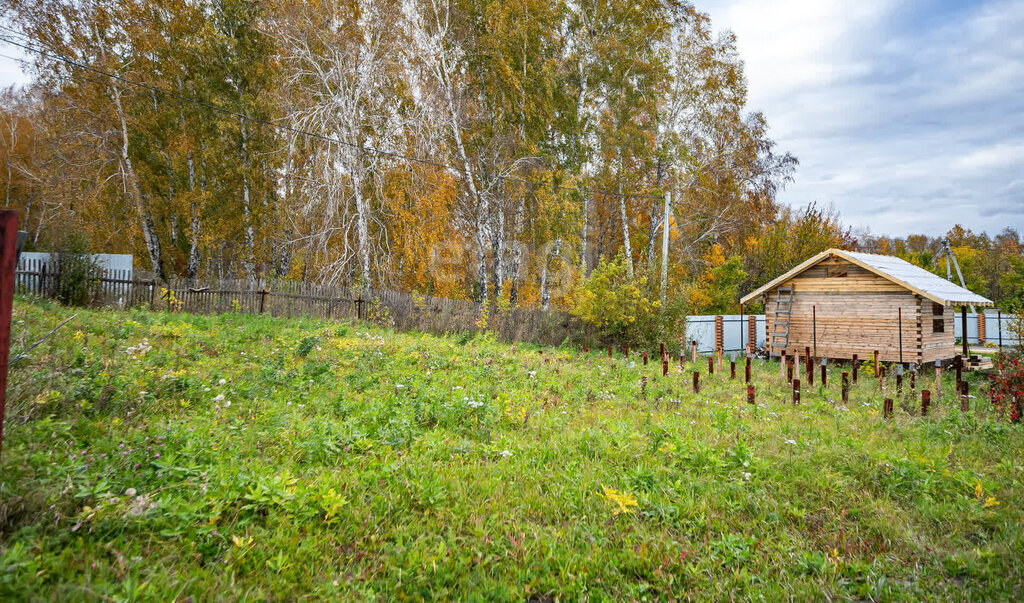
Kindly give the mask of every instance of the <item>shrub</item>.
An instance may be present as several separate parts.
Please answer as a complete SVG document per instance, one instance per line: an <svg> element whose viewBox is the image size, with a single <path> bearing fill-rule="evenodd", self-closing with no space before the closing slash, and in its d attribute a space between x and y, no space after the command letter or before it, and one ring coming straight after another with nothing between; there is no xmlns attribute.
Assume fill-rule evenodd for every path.
<svg viewBox="0 0 1024 603"><path fill-rule="evenodd" d="M659 300L649 273L640 269L630 278L625 260L621 255L610 261L603 260L585 281L572 294L571 312L585 322L598 328L605 339L636 344L652 344L675 332L681 333L685 318L685 305L682 301L674 300L665 305Z"/></svg>
<svg viewBox="0 0 1024 603"><path fill-rule="evenodd" d="M995 369L990 382L992 403L1000 410L1008 410L1010 420L1015 423L1020 422L1024 408L1024 363L1020 354L1006 353L999 353L995 360Z"/></svg>
<svg viewBox="0 0 1024 603"><path fill-rule="evenodd" d="M73 306L84 306L89 304L95 296L98 280L101 274L101 270L89 253L88 245L84 239L79 236L69 236L61 243L60 248L56 254L53 270L56 279L54 285L53 296L64 305Z"/></svg>

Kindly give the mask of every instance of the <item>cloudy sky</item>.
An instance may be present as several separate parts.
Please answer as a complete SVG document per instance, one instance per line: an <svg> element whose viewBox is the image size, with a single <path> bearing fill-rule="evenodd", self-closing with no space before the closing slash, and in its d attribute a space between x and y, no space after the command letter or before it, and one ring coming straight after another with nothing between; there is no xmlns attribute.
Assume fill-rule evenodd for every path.
<svg viewBox="0 0 1024 603"><path fill-rule="evenodd" d="M731 29L737 35L739 51L746 63L751 105L764 111L780 147L794 153L802 161L795 181L780 198L792 206L816 201L835 204L848 224L870 227L875 234L943 233L955 222L994 234L1008 225L1024 232L1024 1L826 0L696 0L697 7L709 13L716 30Z"/></svg>
<svg viewBox="0 0 1024 603"><path fill-rule="evenodd" d="M801 161L796 180L781 194L781 201L798 207L813 201L834 205L850 225L870 228L875 234L942 233L955 223L994 234L1008 225L1024 232L1024 0L694 0L699 8L709 13L716 30L732 29L746 64L751 105L765 112L780 148L794 153ZM12 60L0 56L0 86L26 80ZM15 49L0 48L0 53L13 54Z"/></svg>

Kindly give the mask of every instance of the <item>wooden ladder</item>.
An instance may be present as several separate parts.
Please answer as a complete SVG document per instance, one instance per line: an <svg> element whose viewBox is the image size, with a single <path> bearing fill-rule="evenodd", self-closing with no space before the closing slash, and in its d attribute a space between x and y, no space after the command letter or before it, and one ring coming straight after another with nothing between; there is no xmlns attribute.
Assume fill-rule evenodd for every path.
<svg viewBox="0 0 1024 603"><path fill-rule="evenodd" d="M790 330L790 318L794 293L793 285L786 287L780 287L776 290L775 309L769 350L771 356L781 356L782 351L787 349Z"/></svg>

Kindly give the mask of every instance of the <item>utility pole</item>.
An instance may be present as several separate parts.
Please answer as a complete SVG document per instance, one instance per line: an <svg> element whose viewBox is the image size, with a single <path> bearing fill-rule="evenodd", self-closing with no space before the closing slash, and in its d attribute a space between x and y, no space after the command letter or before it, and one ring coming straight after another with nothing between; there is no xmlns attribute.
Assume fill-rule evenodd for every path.
<svg viewBox="0 0 1024 603"><path fill-rule="evenodd" d="M671 197L671 192L666 192L664 196L664 210L662 240L662 255L661 278L661 299L663 306L667 300L667 284L668 262L669 236L669 224Z"/></svg>

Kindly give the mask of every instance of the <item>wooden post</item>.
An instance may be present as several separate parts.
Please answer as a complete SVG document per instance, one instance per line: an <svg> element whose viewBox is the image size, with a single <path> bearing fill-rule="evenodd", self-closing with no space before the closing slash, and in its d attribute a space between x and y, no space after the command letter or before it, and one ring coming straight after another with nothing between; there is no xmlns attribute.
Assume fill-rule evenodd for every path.
<svg viewBox="0 0 1024 603"><path fill-rule="evenodd" d="M911 364L911 369L909 375L909 386L911 391L914 391L916 388L916 365Z"/></svg>
<svg viewBox="0 0 1024 603"><path fill-rule="evenodd" d="M890 398L885 398L883 404L883 416L886 420L893 416L893 400Z"/></svg>
<svg viewBox="0 0 1024 603"><path fill-rule="evenodd" d="M814 348L814 356L817 357L816 342L816 305L812 305L812 341Z"/></svg>
<svg viewBox="0 0 1024 603"><path fill-rule="evenodd" d="M880 371L879 358L879 351L875 350L873 353L874 367L874 377L877 379L879 376Z"/></svg>
<svg viewBox="0 0 1024 603"><path fill-rule="evenodd" d="M800 402L800 379L794 379L792 383L793 390L792 391L792 401L793 405L798 405Z"/></svg>
<svg viewBox="0 0 1024 603"><path fill-rule="evenodd" d="M607 347L607 356L610 360L613 356L612 346L610 345L608 346Z"/></svg>
<svg viewBox="0 0 1024 603"><path fill-rule="evenodd" d="M259 313L262 314L265 312L265 303L267 292L266 288L262 288L259 292L260 296L259 309Z"/></svg>
<svg viewBox="0 0 1024 603"><path fill-rule="evenodd" d="M748 404L752 405L756 405L755 394L755 385L747 385L747 398Z"/></svg>
<svg viewBox="0 0 1024 603"><path fill-rule="evenodd" d="M667 360L663 360L662 367L663 377L668 375L669 365L668 361Z"/></svg>
<svg viewBox="0 0 1024 603"><path fill-rule="evenodd" d="M736 377L736 367L735 356L733 356L730 361L730 379L735 379Z"/></svg>
<svg viewBox="0 0 1024 603"><path fill-rule="evenodd" d="M903 360L903 348L902 325L902 307L898 307L898 329L899 351L899 362L902 366Z"/></svg>
<svg viewBox="0 0 1024 603"><path fill-rule="evenodd" d="M798 379L800 375L800 356L799 352L795 352L793 356L793 377Z"/></svg>
<svg viewBox="0 0 1024 603"><path fill-rule="evenodd" d="M643 360L643 364L644 366L648 365L648 352L644 351L642 356Z"/></svg>
<svg viewBox="0 0 1024 603"><path fill-rule="evenodd" d="M927 416L928 412L931 402L931 396L929 390L922 390L921 395L921 416Z"/></svg>
<svg viewBox="0 0 1024 603"><path fill-rule="evenodd" d="M954 360L955 368L955 390L958 394L960 390L960 384L962 380L962 376L963 356L959 355L956 355Z"/></svg>
<svg viewBox="0 0 1024 603"><path fill-rule="evenodd" d="M969 358L969 352L967 321L967 309L966 305L962 305L961 308L962 336L962 354L963 358Z"/></svg>
<svg viewBox="0 0 1024 603"><path fill-rule="evenodd" d="M853 354L851 363L852 367L852 381L855 385L857 383L858 375L858 354Z"/></svg>
<svg viewBox="0 0 1024 603"><path fill-rule="evenodd" d="M792 383L794 375L793 370L793 361L791 360L787 362L786 370L786 374L787 382Z"/></svg>
<svg viewBox="0 0 1024 603"><path fill-rule="evenodd" d="M693 393L699 393L699 380L700 376L699 371L693 371Z"/></svg>
<svg viewBox="0 0 1024 603"><path fill-rule="evenodd" d="M714 318L714 325L715 347L716 354L720 354L724 349L724 318L720 315L716 315Z"/></svg>
<svg viewBox="0 0 1024 603"><path fill-rule="evenodd" d="M2 455L3 431L9 356L10 356L10 331L13 306L13 297L15 278L18 231L18 219L17 212L13 210L2 210L0 214L0 455Z"/></svg>
<svg viewBox="0 0 1024 603"><path fill-rule="evenodd" d="M903 365L901 364L897 366L896 377L896 384L897 394L901 396L903 389Z"/></svg>
<svg viewBox="0 0 1024 603"><path fill-rule="evenodd" d="M962 412L969 412L969 383L965 380L961 382L961 393L960 391L961 402L960 406Z"/></svg>
<svg viewBox="0 0 1024 603"><path fill-rule="evenodd" d="M848 402L850 384L849 377L849 373L843 370L841 380L841 399L844 404Z"/></svg>
<svg viewBox="0 0 1024 603"><path fill-rule="evenodd" d="M714 374L714 361L713 357L709 356L707 358L709 376Z"/></svg>
<svg viewBox="0 0 1024 603"><path fill-rule="evenodd" d="M787 353L784 348L781 353L780 360L780 377L786 375L787 368L788 364L787 359ZM791 377L788 379L791 380Z"/></svg>
<svg viewBox="0 0 1024 603"><path fill-rule="evenodd" d="M745 362L745 383L750 383L751 379L751 358L747 355Z"/></svg>
<svg viewBox="0 0 1024 603"><path fill-rule="evenodd" d="M805 370L807 374L807 384L812 387L813 381L814 372L810 346L805 346Z"/></svg>
<svg viewBox="0 0 1024 603"><path fill-rule="evenodd" d="M659 350L660 356L663 360L665 356L665 345L662 341L659 344Z"/></svg>
<svg viewBox="0 0 1024 603"><path fill-rule="evenodd" d="M624 349L625 359L628 361L630 358L630 347L628 343L624 345Z"/></svg>

